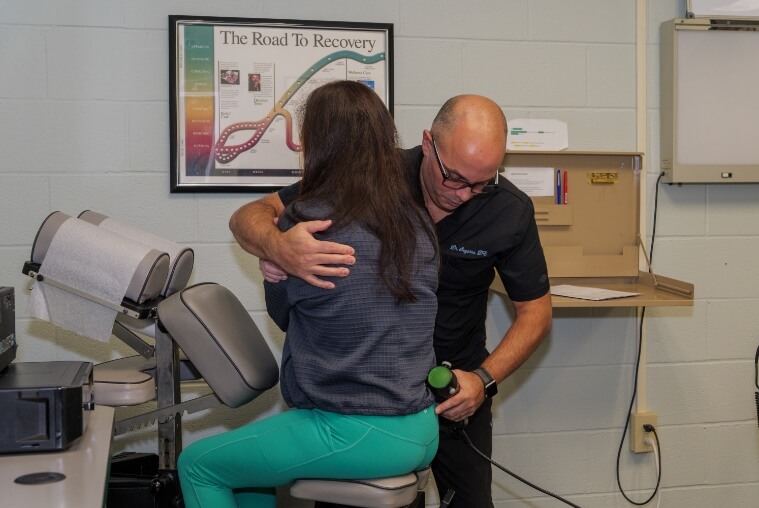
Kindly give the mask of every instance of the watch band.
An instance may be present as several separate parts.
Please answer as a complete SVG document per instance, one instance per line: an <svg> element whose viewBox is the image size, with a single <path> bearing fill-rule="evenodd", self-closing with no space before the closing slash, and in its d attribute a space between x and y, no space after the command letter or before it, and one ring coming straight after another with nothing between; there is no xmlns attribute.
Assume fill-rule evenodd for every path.
<svg viewBox="0 0 759 508"><path fill-rule="evenodd" d="M483 367L480 367L473 370L473 372L479 376L483 382L485 391L485 399L491 398L498 393L497 383L489 372Z"/></svg>

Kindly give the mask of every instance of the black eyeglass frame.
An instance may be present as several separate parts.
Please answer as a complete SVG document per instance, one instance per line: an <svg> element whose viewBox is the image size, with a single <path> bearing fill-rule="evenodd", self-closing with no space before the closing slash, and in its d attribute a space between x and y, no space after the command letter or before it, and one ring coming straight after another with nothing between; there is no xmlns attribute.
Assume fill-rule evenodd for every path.
<svg viewBox="0 0 759 508"><path fill-rule="evenodd" d="M446 187L455 190L460 190L468 186L473 194L485 194L495 189L497 185L499 176L498 170L494 177L484 182L480 182L470 183L465 180L453 177L449 174L441 160L436 145L435 138L431 136L433 151L443 179L442 184Z"/></svg>

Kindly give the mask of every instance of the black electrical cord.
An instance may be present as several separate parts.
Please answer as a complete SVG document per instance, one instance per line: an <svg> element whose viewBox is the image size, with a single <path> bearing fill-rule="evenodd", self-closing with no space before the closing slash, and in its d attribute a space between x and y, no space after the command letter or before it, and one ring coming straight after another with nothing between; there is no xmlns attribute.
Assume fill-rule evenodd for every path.
<svg viewBox="0 0 759 508"><path fill-rule="evenodd" d="M577 505L559 496L536 485L521 477L494 461L485 454L480 451L472 442L464 429L460 429L459 431L468 445L473 451L496 467L518 480L538 491L565 503L570 506L577 508L582 508Z"/></svg>
<svg viewBox="0 0 759 508"><path fill-rule="evenodd" d="M653 262L654 246L655 237L656 233L656 222L658 206L659 184L664 174L662 171L657 179L655 186L655 194L653 216L652 233L651 244L649 254L649 261L652 265Z"/></svg>
<svg viewBox="0 0 759 508"><path fill-rule="evenodd" d="M661 471L660 466L656 485L653 492L649 498L642 502L636 502L629 498L625 492L621 484L620 473L620 461L623 445L629 426L633 405L637 395L637 384L640 365L643 327L646 307L642 307L639 326L639 343L637 356L634 373L633 386L633 390L617 455L616 468L616 476L618 487L620 492L627 501L634 505L641 506L648 504L654 498L658 491L660 485ZM664 174L662 171L657 179L655 186L655 193L653 217L651 246L649 252L650 271L653 261L653 255L656 227L656 222L658 207L658 202L659 184ZM656 439L657 450L659 450L659 441L653 429Z"/></svg>
<svg viewBox="0 0 759 508"><path fill-rule="evenodd" d="M438 402L443 402L458 392L459 386L456 376L451 370L451 364L444 360L440 365L430 370L427 379L427 384ZM582 508L565 499L532 483L510 471L493 460L481 451L474 445L465 431L469 419L456 422L449 420L440 420L446 422L455 437L463 436L466 443L476 454L516 479L545 494L576 508ZM441 503L440 508L448 506L455 492L450 488Z"/></svg>

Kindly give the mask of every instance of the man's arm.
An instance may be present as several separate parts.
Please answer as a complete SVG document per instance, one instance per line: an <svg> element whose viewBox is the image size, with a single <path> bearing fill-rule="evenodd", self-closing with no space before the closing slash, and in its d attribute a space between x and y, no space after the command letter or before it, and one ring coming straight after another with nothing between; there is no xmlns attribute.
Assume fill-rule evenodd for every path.
<svg viewBox="0 0 759 508"><path fill-rule="evenodd" d="M537 348L552 326L552 308L550 292L535 300L520 302L513 302L516 316L514 321L499 344L482 365L493 377L497 382L501 382L523 364ZM456 422L472 415L485 400L484 386L480 377L476 373L454 370L460 384L460 390L458 394L437 406L436 413Z"/></svg>
<svg viewBox="0 0 759 508"><path fill-rule="evenodd" d="M326 276L346 276L349 272L348 268L333 265L351 265L355 264L354 249L350 246L316 240L313 235L330 227L331 220L302 222L285 232L281 232L274 222L284 210L284 204L277 193L272 193L259 200L246 204L233 213L229 222L229 227L238 244L246 251L264 260L272 262L286 272L296 276L315 286L327 289L334 288L334 283L319 278Z"/></svg>
<svg viewBox="0 0 759 508"><path fill-rule="evenodd" d="M284 211L284 205L277 193L272 193L258 200L246 204L234 212L229 221L229 227L238 244L246 251L262 259L271 259L273 247L280 232L275 223L275 219Z"/></svg>

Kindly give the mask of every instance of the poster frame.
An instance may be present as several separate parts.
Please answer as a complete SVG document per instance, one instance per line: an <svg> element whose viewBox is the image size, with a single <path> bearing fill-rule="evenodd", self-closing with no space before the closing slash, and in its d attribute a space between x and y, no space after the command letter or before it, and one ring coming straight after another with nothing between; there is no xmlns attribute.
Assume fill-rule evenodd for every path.
<svg viewBox="0 0 759 508"><path fill-rule="evenodd" d="M296 112L287 109L289 99L294 97L299 85L318 73L331 69L336 77L345 69L345 76L333 78L363 80L376 89L391 113L393 113L393 23L387 23L169 15L170 192L272 192L300 179L299 163L292 163L293 153L301 149L297 144ZM299 77L286 88L270 75L268 83L254 82L255 73L245 69L223 69L224 47L215 48L215 37L224 44L238 44L236 51L246 51L245 46L259 45L254 54L276 53L277 59L270 58L265 65L271 69L283 68L312 44L311 51L324 51L324 57L304 65ZM240 95L267 92L272 106L267 115L224 126L219 112L238 117L245 114L242 107L235 112L235 93L221 105L220 96L237 86ZM264 162L257 166L255 143L269 150L269 160L281 160L286 167L271 168ZM225 168L243 153L248 167ZM358 75L360 68L379 69L364 80ZM212 34L208 40L187 35L191 26L192 33ZM282 157L271 156L271 150L282 150ZM277 136L273 133L277 120L281 123ZM264 140L268 128L273 139ZM287 131L286 142L281 131ZM237 141L230 141L237 132Z"/></svg>

